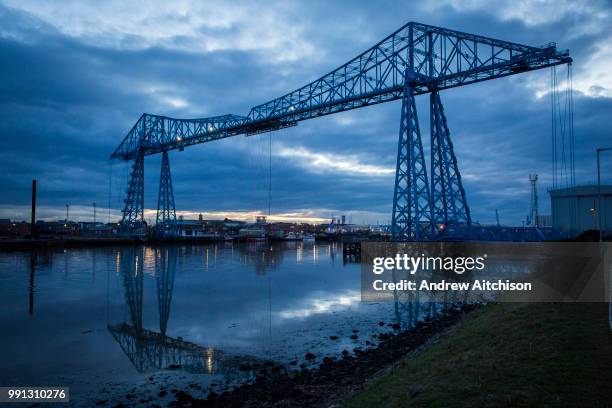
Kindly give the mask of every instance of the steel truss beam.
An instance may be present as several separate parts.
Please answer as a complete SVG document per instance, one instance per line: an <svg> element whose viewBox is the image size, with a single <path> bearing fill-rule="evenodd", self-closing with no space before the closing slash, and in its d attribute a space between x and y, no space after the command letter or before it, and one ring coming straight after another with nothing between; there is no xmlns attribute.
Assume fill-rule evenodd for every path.
<svg viewBox="0 0 612 408"><path fill-rule="evenodd" d="M442 104L438 91L430 93L430 118L431 140L431 201L434 225L437 231L442 232L448 226L452 224L462 224L471 225L470 211L467 202L455 154Z"/></svg>
<svg viewBox="0 0 612 408"><path fill-rule="evenodd" d="M418 23L410 22L350 61L318 79L298 89L272 101L253 107L247 115L226 115L200 119L176 119L155 115L143 114L112 155L113 159L134 160L141 151L146 155L243 134L250 134L274 130L295 125L298 121L403 98L404 71L409 68L414 72L413 91L415 95L429 93L431 89L441 90L571 62L568 52L558 52L554 43L538 48Z"/></svg>
<svg viewBox="0 0 612 408"><path fill-rule="evenodd" d="M392 235L395 240L418 241L432 239L432 214L430 204L430 193L415 102L413 87L407 82L404 88L399 136L392 216Z"/></svg>
<svg viewBox="0 0 612 408"><path fill-rule="evenodd" d="M133 163L128 186L127 197L124 203L123 215L121 223L123 228L133 232L142 229L144 226L144 155L141 151L136 157Z"/></svg>
<svg viewBox="0 0 612 408"><path fill-rule="evenodd" d="M164 233L174 234L176 229L176 214L171 175L168 152L164 151L162 155L161 170L159 191L156 221L157 227L162 229Z"/></svg>

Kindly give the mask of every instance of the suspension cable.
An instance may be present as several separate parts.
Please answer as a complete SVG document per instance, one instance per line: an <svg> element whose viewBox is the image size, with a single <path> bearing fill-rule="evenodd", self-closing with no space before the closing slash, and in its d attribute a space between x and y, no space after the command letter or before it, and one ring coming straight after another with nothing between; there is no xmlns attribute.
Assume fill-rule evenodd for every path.
<svg viewBox="0 0 612 408"><path fill-rule="evenodd" d="M561 80L558 76L556 67L551 67L550 83L551 105L551 140L552 156L553 188L558 188L562 187L569 188L575 186L575 153L573 91L572 67L568 63L565 81ZM558 89L563 86L563 90Z"/></svg>
<svg viewBox="0 0 612 408"><path fill-rule="evenodd" d="M268 144L269 149L268 153L269 155L268 188L268 217L270 217L271 213L271 203L272 181L272 132L268 132L269 137Z"/></svg>
<svg viewBox="0 0 612 408"><path fill-rule="evenodd" d="M569 126L570 148L570 159L571 165L570 169L571 173L571 187L575 187L575 155L574 132L574 117L573 94L573 79L572 64L567 64L568 85L567 90L568 94L569 112Z"/></svg>
<svg viewBox="0 0 612 408"><path fill-rule="evenodd" d="M555 91L556 93L555 84L555 67L553 66L550 70L550 79L551 111L551 126L552 162L552 166L553 188L556 189L557 187L557 167L556 169L557 162L556 151L557 153L556 144L556 130Z"/></svg>
<svg viewBox="0 0 612 408"><path fill-rule="evenodd" d="M112 161L113 160L109 159L108 178L108 222L110 225L111 215L111 196L112 188L111 190L112 182Z"/></svg>

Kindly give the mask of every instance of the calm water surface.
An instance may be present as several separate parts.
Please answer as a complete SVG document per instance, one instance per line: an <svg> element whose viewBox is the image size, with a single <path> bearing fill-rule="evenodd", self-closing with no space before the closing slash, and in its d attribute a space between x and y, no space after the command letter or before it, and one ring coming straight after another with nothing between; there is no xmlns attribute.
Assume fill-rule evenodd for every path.
<svg viewBox="0 0 612 408"><path fill-rule="evenodd" d="M342 351L376 344L373 334L391 330L388 324L398 322L405 327L414 323L414 315L407 315L394 303L366 303L360 301L360 264L343 262L341 244L333 243L310 245L297 242L278 244L241 244L229 243L201 246L132 247L0 253L0 288L3 356L0 385L51 385L71 387L71 399L75 402L122 399L128 393L156 396L161 387L184 387L194 383L205 386L214 383L219 391L239 382L252 380L254 374L244 367L268 359L292 368L304 363L315 365L325 356L340 356ZM309 351L317 356L316 362L306 362L304 356ZM204 396L205 390L193 389L192 396Z"/></svg>

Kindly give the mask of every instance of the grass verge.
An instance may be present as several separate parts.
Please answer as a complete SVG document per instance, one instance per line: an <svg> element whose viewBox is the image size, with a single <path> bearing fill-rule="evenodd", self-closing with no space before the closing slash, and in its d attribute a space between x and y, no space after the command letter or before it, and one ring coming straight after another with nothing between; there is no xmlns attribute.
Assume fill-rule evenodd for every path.
<svg viewBox="0 0 612 408"><path fill-rule="evenodd" d="M574 407L612 407L612 336L607 321L607 304L522 304L500 303L489 305L471 313L455 332L422 352L404 366L375 382L372 387L350 398L345 404L347 408L374 407Z"/></svg>

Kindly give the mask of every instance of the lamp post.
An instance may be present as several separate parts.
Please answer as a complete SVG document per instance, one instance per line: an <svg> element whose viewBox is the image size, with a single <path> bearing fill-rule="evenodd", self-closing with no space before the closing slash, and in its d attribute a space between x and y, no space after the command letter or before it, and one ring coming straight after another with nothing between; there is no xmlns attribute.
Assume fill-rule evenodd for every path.
<svg viewBox="0 0 612 408"><path fill-rule="evenodd" d="M600 153L604 151L612 150L612 147L608 147L604 148L596 148L597 158L597 173L598 195L597 214L598 220L599 242L602 242L603 235L602 233L602 229L601 214L602 210L601 201L601 191L600 168Z"/></svg>
<svg viewBox="0 0 612 408"><path fill-rule="evenodd" d="M599 233L600 251L604 251L601 244L602 240L601 215L601 192L600 169L600 152L612 150L612 147L608 147L606 148L600 148L596 149L597 155L597 168L598 190L598 215ZM612 276L609 276L610 281L609 286L609 301L608 320L610 329L612 330Z"/></svg>

